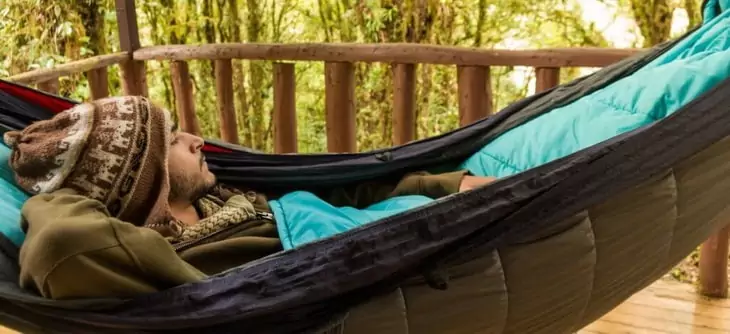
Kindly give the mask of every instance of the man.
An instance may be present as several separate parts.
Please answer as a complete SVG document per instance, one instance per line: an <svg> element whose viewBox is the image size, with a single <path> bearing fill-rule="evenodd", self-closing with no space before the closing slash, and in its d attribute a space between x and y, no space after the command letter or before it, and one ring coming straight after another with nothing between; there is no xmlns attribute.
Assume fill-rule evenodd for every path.
<svg viewBox="0 0 730 334"><path fill-rule="evenodd" d="M218 184L215 177L208 169L202 151L203 139L177 130L168 112L155 106L143 97L114 97L81 104L59 114L52 119L35 123L23 130L5 133L5 141L13 150L10 163L19 185L34 195L23 205L21 225L28 235L20 251L20 285L49 298L124 297L153 292L191 282L281 250L282 246L266 195ZM473 177L464 171L435 175L416 173L407 175L396 182L368 182L345 188L333 189L323 196L330 204L362 207L397 195L422 195L435 198L490 183L494 178Z"/></svg>

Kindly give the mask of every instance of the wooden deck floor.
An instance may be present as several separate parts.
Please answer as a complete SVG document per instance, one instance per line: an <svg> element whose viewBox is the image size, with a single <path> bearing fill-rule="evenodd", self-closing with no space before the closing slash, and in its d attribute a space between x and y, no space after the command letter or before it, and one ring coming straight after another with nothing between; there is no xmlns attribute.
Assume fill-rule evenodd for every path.
<svg viewBox="0 0 730 334"><path fill-rule="evenodd" d="M708 299L697 295L689 284L679 283L662 279L638 293L606 315L597 321L578 332L578 334L710 334L730 333L730 299ZM19 333L0 326L0 334L14 334Z"/></svg>
<svg viewBox="0 0 730 334"><path fill-rule="evenodd" d="M636 294L600 319L577 333L580 334L660 334L676 333L681 334L711 334L730 333L730 299L709 299L696 294L692 285L662 279L657 281L652 285Z"/></svg>

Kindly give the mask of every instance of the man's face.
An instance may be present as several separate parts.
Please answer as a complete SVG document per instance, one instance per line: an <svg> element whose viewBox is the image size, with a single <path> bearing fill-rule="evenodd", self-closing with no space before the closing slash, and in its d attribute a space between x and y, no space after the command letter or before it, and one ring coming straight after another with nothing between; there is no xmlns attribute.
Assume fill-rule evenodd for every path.
<svg viewBox="0 0 730 334"><path fill-rule="evenodd" d="M168 164L170 183L170 201L187 201L192 202L202 197L215 185L216 181L214 174L209 171L203 153L201 152L204 142L202 138L183 132L173 128L168 160Z"/></svg>

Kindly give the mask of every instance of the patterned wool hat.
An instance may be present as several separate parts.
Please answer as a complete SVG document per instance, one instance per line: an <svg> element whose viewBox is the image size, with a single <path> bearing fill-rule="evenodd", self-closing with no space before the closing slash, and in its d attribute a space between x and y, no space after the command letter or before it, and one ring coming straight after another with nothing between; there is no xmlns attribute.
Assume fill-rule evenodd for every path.
<svg viewBox="0 0 730 334"><path fill-rule="evenodd" d="M175 234L176 226L169 226L170 217L168 200L169 184L167 167L168 145L170 141L172 122L168 112L152 104L144 97L126 96L106 98L78 105L55 116L51 119L37 122L20 131L7 132L4 137L5 143L13 149L9 162L19 185L31 194L46 193L62 188L72 188L80 194L102 202L113 216L136 225L152 227L165 235Z"/></svg>

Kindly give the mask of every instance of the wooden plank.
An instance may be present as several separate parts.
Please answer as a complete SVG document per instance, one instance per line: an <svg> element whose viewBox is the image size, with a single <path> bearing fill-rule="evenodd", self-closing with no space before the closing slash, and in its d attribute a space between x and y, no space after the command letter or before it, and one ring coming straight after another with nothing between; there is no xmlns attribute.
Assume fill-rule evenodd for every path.
<svg viewBox="0 0 730 334"><path fill-rule="evenodd" d="M655 282L650 286L634 295L606 315L580 330L578 334L597 333L730 333L730 299L710 299L700 296L694 292L692 285L670 281L663 279Z"/></svg>
<svg viewBox="0 0 730 334"><path fill-rule="evenodd" d="M297 144L298 140L296 110L295 87L295 65L292 63L274 63L274 135L275 153L295 153L298 151Z"/></svg>
<svg viewBox="0 0 730 334"><path fill-rule="evenodd" d="M195 105L192 90L192 83L190 77L189 70L187 62L177 61L171 62L171 75L176 105L177 112L180 122L180 127L183 131L197 135L201 133L195 110Z"/></svg>
<svg viewBox="0 0 730 334"><path fill-rule="evenodd" d="M38 83L38 89L45 92L52 94L58 94L60 85L58 77L55 77Z"/></svg>
<svg viewBox="0 0 730 334"><path fill-rule="evenodd" d="M108 72L107 68L99 68L87 72L87 79L89 84L90 92L90 100L97 100L109 96L108 77Z"/></svg>
<svg viewBox="0 0 730 334"><path fill-rule="evenodd" d="M74 61L56 66L52 68L45 68L31 71L8 77L5 80L23 84L32 84L78 73L89 71L96 69L103 68L126 61L130 56L126 53L122 52L88 58L86 59Z"/></svg>
<svg viewBox="0 0 730 334"><path fill-rule="evenodd" d="M543 91L548 90L559 85L560 81L560 67L537 67L536 70L536 83L535 92L538 93Z"/></svg>
<svg viewBox="0 0 730 334"><path fill-rule="evenodd" d="M730 299L716 298L707 297L696 293L696 286L684 284L682 289L677 289L674 280L670 283L665 283L661 284L655 283L646 290L650 291L657 296L691 302L697 304L699 304L730 309Z"/></svg>
<svg viewBox="0 0 730 334"><path fill-rule="evenodd" d="M416 81L415 70L416 66L413 64L394 64L394 102L393 123L393 145L400 145L405 144L415 139L416 120L415 119L416 95Z"/></svg>
<svg viewBox="0 0 730 334"><path fill-rule="evenodd" d="M492 99L490 77L490 71L488 67L474 66L459 66L457 69L459 98L459 114L460 126L465 126L486 117L492 113Z"/></svg>
<svg viewBox="0 0 730 334"><path fill-rule="evenodd" d="M649 307L699 314L700 310L706 308L726 309L727 311L723 316L725 319L730 320L730 304L726 303L727 299L714 299L705 297L695 293L695 291L678 291L673 288L664 288L653 285L645 289L645 293L626 302ZM655 305L660 301L660 306Z"/></svg>
<svg viewBox="0 0 730 334"><path fill-rule="evenodd" d="M699 290L702 295L719 298L728 298L728 254L730 234L730 224L720 230L704 242L701 246L699 264Z"/></svg>
<svg viewBox="0 0 730 334"><path fill-rule="evenodd" d="M368 62L427 64L460 65L465 66L521 66L544 67L603 67L639 53L643 49L573 48L561 48L526 50L503 50L408 43L369 44L363 43L302 43L280 44L252 43L218 43L220 44L150 46L134 51L133 58L139 60L166 60L219 59L240 59L282 61Z"/></svg>
<svg viewBox="0 0 730 334"><path fill-rule="evenodd" d="M341 153L356 152L357 148L356 141L356 128L355 105L355 87L354 64L345 62L327 62L325 65L325 85L327 144L328 152Z"/></svg>
<svg viewBox="0 0 730 334"><path fill-rule="evenodd" d="M136 11L135 0L115 0L116 6L116 12L120 45L122 51L127 54L131 61L121 62L123 89L126 95L135 95L148 96L148 89L146 79L146 74L144 62L140 61L131 60L132 53L141 47L139 36Z"/></svg>
<svg viewBox="0 0 730 334"><path fill-rule="evenodd" d="M239 144L236 116L234 97L232 61L229 59L225 60L215 60L215 70L217 101L220 123L220 129L221 137L224 141L235 144Z"/></svg>

